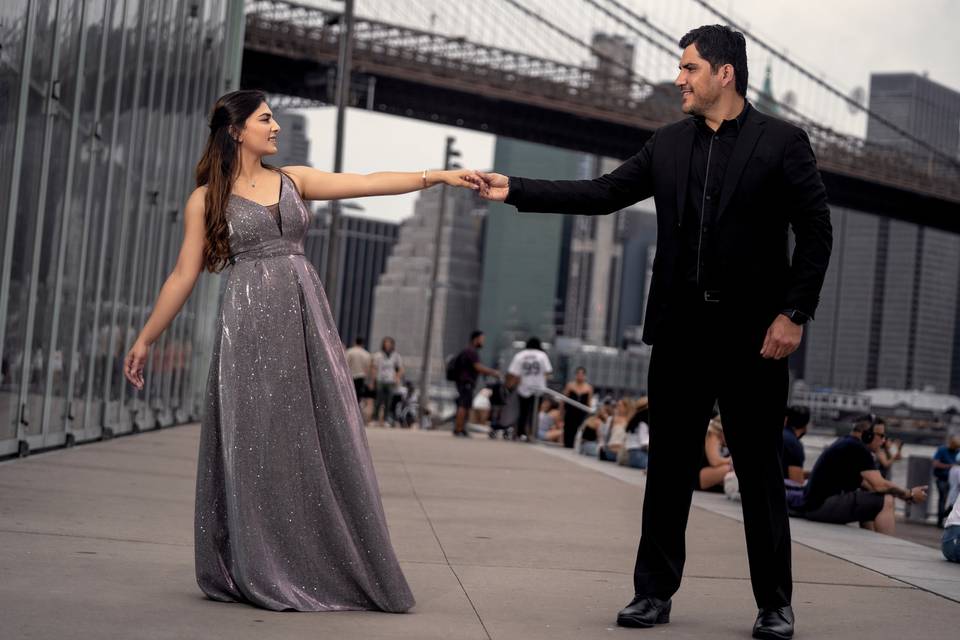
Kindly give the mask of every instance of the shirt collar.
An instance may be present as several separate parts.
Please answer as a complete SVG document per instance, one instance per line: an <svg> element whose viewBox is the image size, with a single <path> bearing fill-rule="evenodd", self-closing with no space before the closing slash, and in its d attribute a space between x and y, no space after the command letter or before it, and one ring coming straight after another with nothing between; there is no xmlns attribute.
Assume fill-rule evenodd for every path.
<svg viewBox="0 0 960 640"><path fill-rule="evenodd" d="M719 133L731 128L738 133L742 129L749 113L752 109L750 102L745 99L744 106L741 111L734 119L724 120L716 132ZM713 132L706 123L704 117L696 114L693 118L697 126L704 128L706 130Z"/></svg>

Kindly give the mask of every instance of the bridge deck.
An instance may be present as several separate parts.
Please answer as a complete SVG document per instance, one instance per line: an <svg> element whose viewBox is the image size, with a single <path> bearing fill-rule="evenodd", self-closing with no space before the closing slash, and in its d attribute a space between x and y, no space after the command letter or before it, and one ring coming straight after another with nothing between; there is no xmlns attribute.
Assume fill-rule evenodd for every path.
<svg viewBox="0 0 960 640"><path fill-rule="evenodd" d="M373 613L309 614L278 613L206 600L194 584L192 526L198 425L145 433L0 463L0 576L0 598L4 637L177 639L208 634L237 639L328 637L376 639L609 638L616 610L630 598L632 566L640 519L642 473L609 465L603 470L634 473L632 478L616 478L574 461L568 452L498 441L453 439L449 434L370 429L369 434L394 543L419 604L408 616ZM948 629L960 612L958 603L805 545L841 536L851 535L862 554L888 552L893 541L854 529L817 524L794 549L798 632L808 637L902 638L921 630ZM690 555L685 583L675 600L673 622L656 634L678 638L747 638L754 614L741 525L735 519L704 508L693 508L687 540ZM960 584L960 567L933 560L934 550L917 547L930 558L911 560L919 572L932 567L953 569Z"/></svg>

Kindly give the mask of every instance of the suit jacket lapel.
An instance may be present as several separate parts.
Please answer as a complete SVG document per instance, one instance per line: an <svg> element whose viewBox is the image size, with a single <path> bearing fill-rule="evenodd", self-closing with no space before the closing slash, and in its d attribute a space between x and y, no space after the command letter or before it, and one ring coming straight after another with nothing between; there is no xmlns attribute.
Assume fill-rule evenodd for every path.
<svg viewBox="0 0 960 640"><path fill-rule="evenodd" d="M764 118L756 109L752 109L745 121L742 130L740 131L724 176L719 207L717 214L717 221L721 217L731 200L743 171L754 150L758 140L764 131Z"/></svg>
<svg viewBox="0 0 960 640"><path fill-rule="evenodd" d="M677 144L677 157L676 161L677 171L677 192L676 196L677 206L677 226L681 225L684 212L688 186L689 171L695 134L695 126L691 118L685 128L680 132Z"/></svg>

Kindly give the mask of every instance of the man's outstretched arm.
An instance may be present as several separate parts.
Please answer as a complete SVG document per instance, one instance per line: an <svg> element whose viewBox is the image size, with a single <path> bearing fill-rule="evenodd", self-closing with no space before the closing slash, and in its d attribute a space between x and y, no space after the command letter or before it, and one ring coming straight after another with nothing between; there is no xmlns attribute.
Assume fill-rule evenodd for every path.
<svg viewBox="0 0 960 640"><path fill-rule="evenodd" d="M488 200L505 202L524 212L545 212L587 215L607 214L624 208L653 195L653 184L651 166L656 134L653 134L640 151L612 172L591 180L545 180L508 176L495 173L480 173L485 184L481 186L480 195Z"/></svg>

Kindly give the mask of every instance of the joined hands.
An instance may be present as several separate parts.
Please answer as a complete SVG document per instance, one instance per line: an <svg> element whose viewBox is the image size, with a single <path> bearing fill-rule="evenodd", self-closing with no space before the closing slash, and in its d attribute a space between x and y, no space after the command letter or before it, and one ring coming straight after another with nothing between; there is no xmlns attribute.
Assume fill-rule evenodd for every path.
<svg viewBox="0 0 960 640"><path fill-rule="evenodd" d="M481 198L491 201L503 202L506 198L509 192L509 184L507 176L501 174L476 171L472 171L469 176L465 176L464 180L472 183L474 189L477 190Z"/></svg>

